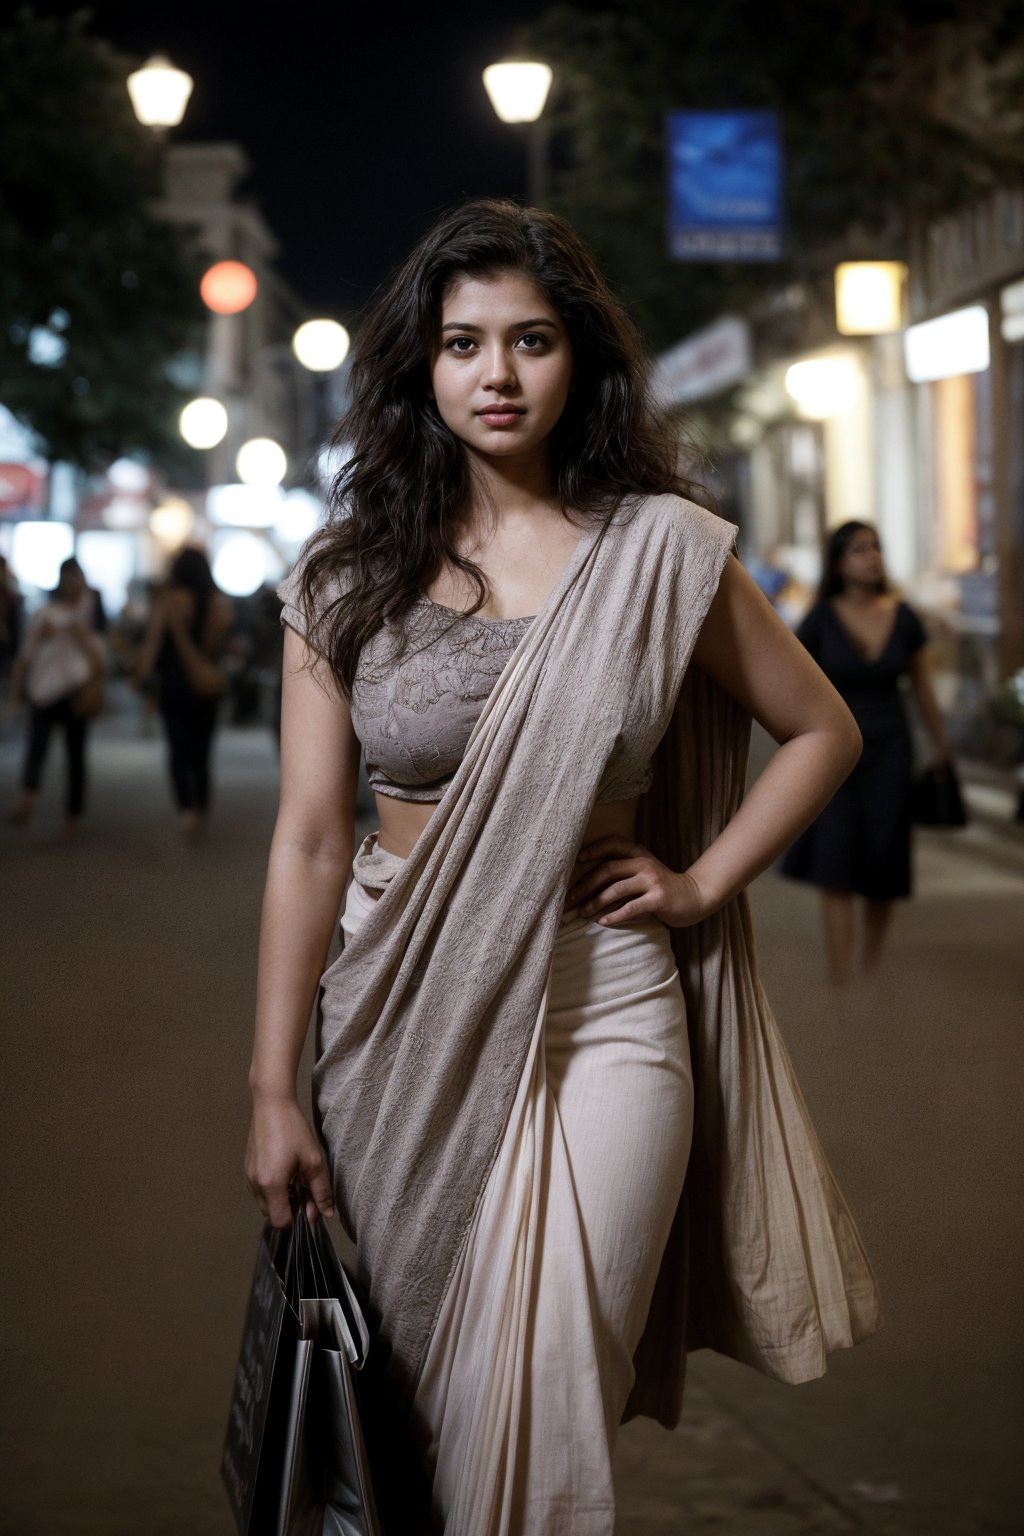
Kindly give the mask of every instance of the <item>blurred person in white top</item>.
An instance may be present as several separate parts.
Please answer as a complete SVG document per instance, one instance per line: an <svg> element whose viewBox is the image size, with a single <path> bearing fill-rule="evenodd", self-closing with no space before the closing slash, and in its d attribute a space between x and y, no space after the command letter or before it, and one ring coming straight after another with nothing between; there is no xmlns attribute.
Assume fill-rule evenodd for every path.
<svg viewBox="0 0 1024 1536"><path fill-rule="evenodd" d="M20 796L11 818L15 824L25 825L30 819L37 801L44 763L55 725L64 731L67 767L65 834L74 834L84 809L86 774L85 762L88 722L100 698L96 691L105 670L105 654L102 640L95 630L96 600L77 561L71 558L61 564L58 586L29 622L12 670L10 698L15 704L24 698L29 707L28 741Z"/></svg>

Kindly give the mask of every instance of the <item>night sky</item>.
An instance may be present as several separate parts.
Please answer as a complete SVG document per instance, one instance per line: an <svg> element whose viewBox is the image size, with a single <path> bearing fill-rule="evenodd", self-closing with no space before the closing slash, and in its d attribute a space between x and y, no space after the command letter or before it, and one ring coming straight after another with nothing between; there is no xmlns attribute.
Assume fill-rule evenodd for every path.
<svg viewBox="0 0 1024 1536"><path fill-rule="evenodd" d="M165 4L136 0L129 4L94 4L90 30L141 61L159 50L194 77L193 96L175 141L238 140L254 162L251 190L281 245L279 265L299 296L311 306L344 317L357 310L438 210L471 195L524 195L526 150L519 130L498 122L484 90L480 71L512 49L516 31L546 8L546 0L506 7L439 0L418 7L385 3L283 4L276 0ZM84 7L41 0L33 8L41 14L67 14Z"/></svg>

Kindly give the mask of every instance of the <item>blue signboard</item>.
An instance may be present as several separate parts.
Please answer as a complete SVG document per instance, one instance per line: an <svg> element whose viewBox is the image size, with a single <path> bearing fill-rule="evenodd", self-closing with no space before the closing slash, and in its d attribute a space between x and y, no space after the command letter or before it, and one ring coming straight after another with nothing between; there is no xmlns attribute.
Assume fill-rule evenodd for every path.
<svg viewBox="0 0 1024 1536"><path fill-rule="evenodd" d="M668 240L670 255L681 261L774 261L782 256L782 152L776 113L766 111L677 111L666 114L668 183Z"/></svg>

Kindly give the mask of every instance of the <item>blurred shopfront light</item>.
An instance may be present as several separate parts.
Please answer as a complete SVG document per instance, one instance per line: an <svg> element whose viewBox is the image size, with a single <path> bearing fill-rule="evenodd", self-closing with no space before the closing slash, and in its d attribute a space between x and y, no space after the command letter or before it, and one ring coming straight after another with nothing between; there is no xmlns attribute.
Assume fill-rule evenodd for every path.
<svg viewBox="0 0 1024 1536"><path fill-rule="evenodd" d="M888 261L884 262L852 262L838 265L835 272L836 325L839 333L849 335L877 335L895 332L903 328L903 298L907 273L907 267L901 262Z"/></svg>
<svg viewBox="0 0 1024 1536"><path fill-rule="evenodd" d="M297 487L284 495L273 523L274 531L285 544L300 545L320 524L323 514L321 502L307 491Z"/></svg>
<svg viewBox="0 0 1024 1536"><path fill-rule="evenodd" d="M787 391L805 417L812 420L826 420L851 409L857 398L860 381L858 365L852 357L841 355L832 355L803 360L792 365L786 370L785 385Z"/></svg>
<svg viewBox="0 0 1024 1536"><path fill-rule="evenodd" d="M330 319L314 319L300 325L293 336L292 345L294 353L303 366L313 372L330 372L338 368L347 356L350 346L350 338L347 329L339 323Z"/></svg>
<svg viewBox="0 0 1024 1536"><path fill-rule="evenodd" d="M139 70L128 76L127 87L136 116L143 125L155 128L175 127L181 122L193 87L192 77L171 64L164 55L153 55Z"/></svg>
<svg viewBox="0 0 1024 1536"><path fill-rule="evenodd" d="M990 361L988 312L984 305L974 305L910 327L904 334L904 355L907 374L912 383L921 383L986 371Z"/></svg>
<svg viewBox="0 0 1024 1536"><path fill-rule="evenodd" d="M242 444L236 456L236 471L243 484L256 487L279 486L287 471L287 459L283 450L277 442L268 438L253 438Z"/></svg>
<svg viewBox="0 0 1024 1536"><path fill-rule="evenodd" d="M250 532L234 531L217 536L212 569L216 584L230 596L243 597L251 595L263 584L269 573L269 549L264 539Z"/></svg>
<svg viewBox="0 0 1024 1536"><path fill-rule="evenodd" d="M181 547L189 537L194 527L195 515L191 505L182 498L171 497L164 500L150 513L148 521L150 532L164 551L169 553Z"/></svg>
<svg viewBox="0 0 1024 1536"><path fill-rule="evenodd" d="M106 528L119 532L132 532L146 527L150 505L141 495L129 493L118 493L111 497L102 508L101 517Z"/></svg>
<svg viewBox="0 0 1024 1536"><path fill-rule="evenodd" d="M46 590L56 588L61 563L74 553L74 537L72 529L67 523L48 521L24 520L13 525L9 561L14 575L18 581Z"/></svg>
<svg viewBox="0 0 1024 1536"><path fill-rule="evenodd" d="M1024 342L1024 280L1020 280L1004 288L1001 294L1001 309L1002 313L1001 328L1003 339L1010 344Z"/></svg>
<svg viewBox="0 0 1024 1536"><path fill-rule="evenodd" d="M182 410L179 417L179 429L182 437L189 446L201 450L213 448L223 440L228 430L228 414L221 401L208 397L199 397L188 403Z"/></svg>
<svg viewBox="0 0 1024 1536"><path fill-rule="evenodd" d="M553 78L552 69L545 63L520 61L503 61L484 68L483 81L492 105L498 117L506 123L534 122L542 115Z"/></svg>
<svg viewBox="0 0 1024 1536"><path fill-rule="evenodd" d="M254 300L258 291L258 281L254 272L245 263L226 259L215 264L206 271L200 282L200 293L203 301L209 309L218 314L231 315L244 311Z"/></svg>
<svg viewBox="0 0 1024 1536"><path fill-rule="evenodd" d="M88 530L78 536L75 553L90 586L99 590L107 612L119 612L126 600L128 586L137 569L138 541L134 535L112 531Z"/></svg>
<svg viewBox="0 0 1024 1536"><path fill-rule="evenodd" d="M285 501L285 495L277 485L236 484L217 485L210 488L206 497L206 515L211 524L218 526L253 528L268 528L276 525Z"/></svg>
<svg viewBox="0 0 1024 1536"><path fill-rule="evenodd" d="M149 469L139 461L124 457L112 462L107 471L107 478L110 483L119 493L136 496L144 494L149 487L151 475Z"/></svg>

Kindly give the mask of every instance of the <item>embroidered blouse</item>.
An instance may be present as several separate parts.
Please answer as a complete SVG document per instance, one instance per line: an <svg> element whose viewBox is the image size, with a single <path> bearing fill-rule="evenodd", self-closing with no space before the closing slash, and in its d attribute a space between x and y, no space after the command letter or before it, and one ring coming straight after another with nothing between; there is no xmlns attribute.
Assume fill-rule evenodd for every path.
<svg viewBox="0 0 1024 1536"><path fill-rule="evenodd" d="M365 644L360 655L350 703L353 725L363 749L370 787L378 794L405 800L438 803L461 762L477 717L535 616L496 619L461 613L420 594L402 620L406 642L403 650L395 624L387 622ZM650 786L653 768L647 754L624 751L613 778L602 785L597 804L641 796ZM305 638L309 627L298 601L302 552L294 571L276 590L284 606L280 619Z"/></svg>

